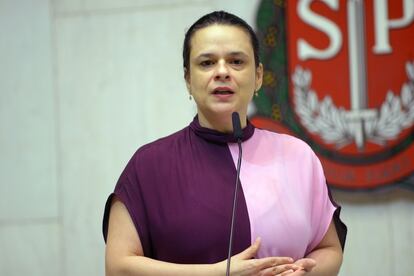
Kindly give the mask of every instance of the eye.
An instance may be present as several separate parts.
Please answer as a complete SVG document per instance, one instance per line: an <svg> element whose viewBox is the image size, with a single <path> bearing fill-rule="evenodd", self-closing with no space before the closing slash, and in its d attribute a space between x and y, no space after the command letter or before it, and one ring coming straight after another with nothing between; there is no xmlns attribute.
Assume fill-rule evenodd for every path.
<svg viewBox="0 0 414 276"><path fill-rule="evenodd" d="M230 63L236 65L240 65L244 64L244 61L241 59L234 59L230 61Z"/></svg>
<svg viewBox="0 0 414 276"><path fill-rule="evenodd" d="M202 67L208 67L214 64L214 61L210 60L203 60L205 61L201 61L200 64Z"/></svg>

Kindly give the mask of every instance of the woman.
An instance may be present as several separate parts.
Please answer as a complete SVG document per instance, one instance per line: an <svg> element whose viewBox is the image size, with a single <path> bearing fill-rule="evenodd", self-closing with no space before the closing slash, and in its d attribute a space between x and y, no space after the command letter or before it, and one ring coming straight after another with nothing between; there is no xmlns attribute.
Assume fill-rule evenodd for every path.
<svg viewBox="0 0 414 276"><path fill-rule="evenodd" d="M189 126L178 132L142 147L135 153L122 174L113 193L108 199L105 210L104 223L104 236L106 240L106 275L225 275L232 200L236 174L234 160L237 160L237 146L232 135L231 115L235 110L239 113L243 131L243 145L244 153L240 178L242 187L239 196L233 250L236 254L231 260L231 275L337 275L342 261L343 235L339 240L337 232L344 233L344 226L339 219L339 209L331 203L320 163L308 146L296 138L254 128L246 118L247 106L262 85L263 67L258 58L258 40L250 26L238 17L224 12L214 12L206 15L193 24L186 34L183 51L185 79L190 96L197 104L197 115Z"/></svg>

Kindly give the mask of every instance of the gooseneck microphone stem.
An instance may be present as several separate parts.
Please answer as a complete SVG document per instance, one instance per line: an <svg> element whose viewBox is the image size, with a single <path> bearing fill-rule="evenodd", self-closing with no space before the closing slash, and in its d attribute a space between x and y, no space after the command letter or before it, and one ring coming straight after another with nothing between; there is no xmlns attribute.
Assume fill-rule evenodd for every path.
<svg viewBox="0 0 414 276"><path fill-rule="evenodd" d="M242 154L242 147L241 145L242 141L243 133L241 129L239 114L237 112L233 112L232 116L233 128L233 135L237 140L239 152L236 172L236 181L233 199L233 203L231 221L231 222L228 253L226 273L226 276L229 276L230 270L230 266L232 253L233 241L234 226L235 222L237 206L237 199L239 183L240 170L241 166Z"/></svg>
<svg viewBox="0 0 414 276"><path fill-rule="evenodd" d="M241 143L241 139L239 139L237 143L238 143L239 153L237 165L237 174L235 187L233 201L232 216L231 221L231 225L229 241L229 245L228 256L227 261L226 276L229 276L232 251L233 242L234 224L236 215L237 205L237 198L239 183L239 179L241 163L242 151Z"/></svg>

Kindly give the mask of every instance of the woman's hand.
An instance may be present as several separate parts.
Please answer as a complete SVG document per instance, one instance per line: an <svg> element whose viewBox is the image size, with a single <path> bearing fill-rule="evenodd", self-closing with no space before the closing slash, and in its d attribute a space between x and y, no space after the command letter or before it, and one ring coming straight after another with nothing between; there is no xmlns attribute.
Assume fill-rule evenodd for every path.
<svg viewBox="0 0 414 276"><path fill-rule="evenodd" d="M303 259L299 259L294 263L301 267L307 272L310 272L316 265L316 261L314 259L308 258L301 258Z"/></svg>
<svg viewBox="0 0 414 276"><path fill-rule="evenodd" d="M274 275L281 276L288 275L293 272L303 268L303 267L293 263L293 259L289 257L270 257L259 259L254 259L257 252L260 247L260 239L256 239L256 241L249 247L242 252L236 255L231 258L230 274L234 276L252 275L261 276ZM227 259L217 264L222 272L226 269Z"/></svg>
<svg viewBox="0 0 414 276"><path fill-rule="evenodd" d="M291 276L305 276L307 272L310 272L316 265L316 261L310 258L304 258L297 260L294 264L300 267L301 268L294 271L293 270L286 274L282 274L282 275Z"/></svg>

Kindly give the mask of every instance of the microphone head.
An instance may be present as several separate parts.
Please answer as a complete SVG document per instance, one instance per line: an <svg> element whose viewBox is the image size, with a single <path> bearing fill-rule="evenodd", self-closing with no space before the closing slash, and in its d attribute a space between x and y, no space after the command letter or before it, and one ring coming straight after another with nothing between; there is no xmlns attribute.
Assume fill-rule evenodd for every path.
<svg viewBox="0 0 414 276"><path fill-rule="evenodd" d="M232 115L233 133L234 138L238 140L241 140L243 137L243 133L241 127L239 114L237 112L233 112Z"/></svg>

